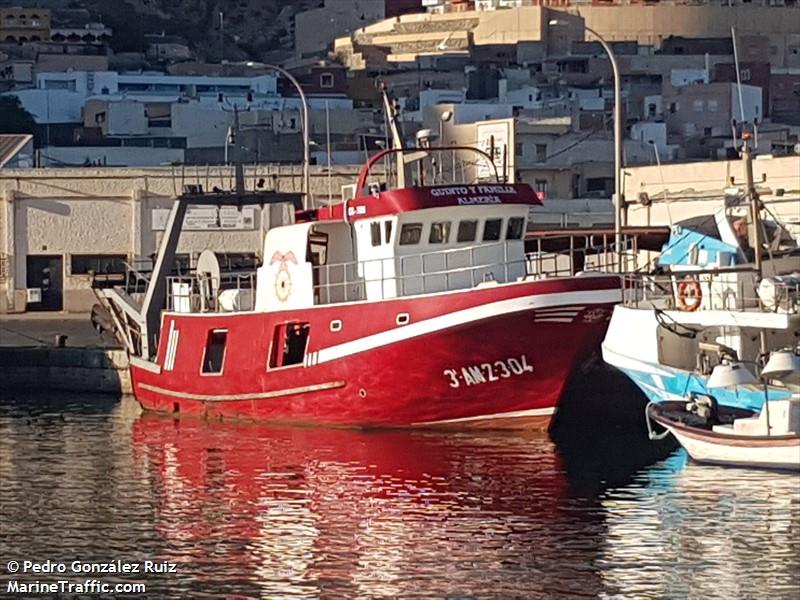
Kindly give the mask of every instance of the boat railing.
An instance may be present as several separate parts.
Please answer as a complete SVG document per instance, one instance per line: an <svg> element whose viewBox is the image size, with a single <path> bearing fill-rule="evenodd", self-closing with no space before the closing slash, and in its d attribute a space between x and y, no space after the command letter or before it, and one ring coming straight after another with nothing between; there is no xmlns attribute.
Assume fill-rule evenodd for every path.
<svg viewBox="0 0 800 600"><path fill-rule="evenodd" d="M551 235L545 244L540 240L533 245L533 251L521 252L519 246L523 241L503 241L376 259L325 264L312 267L314 305L321 305L368 300L377 300L482 287L534 278L542 279L577 275L582 272L618 272L618 256L613 247L613 240L566 236L562 239ZM167 311L183 313L228 312L253 310L255 306L256 276L254 272L222 274L218 279L202 273L166 277ZM621 253L624 269L634 265L636 253L630 252Z"/></svg>
<svg viewBox="0 0 800 600"><path fill-rule="evenodd" d="M767 293L751 267L705 270L654 275L639 273L623 275L624 304L633 308L655 308L663 310L680 310L690 312L699 310L752 311L764 311L794 314L800 312L800 285L797 280L782 281L770 279Z"/></svg>
<svg viewBox="0 0 800 600"><path fill-rule="evenodd" d="M255 305L255 291L256 273L251 271L246 273L229 273L223 274L216 278L203 273L197 273L189 275L167 277L167 310L172 312L185 313L223 312L244 311L254 310Z"/></svg>
<svg viewBox="0 0 800 600"><path fill-rule="evenodd" d="M612 243L603 245L590 240L579 246L571 237L561 250L545 250L540 243L535 251L522 254L513 251L509 257L509 243L502 242L378 259L318 265L313 268L315 304L330 304L366 300L375 300L471 288L515 281L528 277L543 278L573 276L581 272L618 272L618 259ZM632 268L637 257L634 252L621 253L624 268Z"/></svg>

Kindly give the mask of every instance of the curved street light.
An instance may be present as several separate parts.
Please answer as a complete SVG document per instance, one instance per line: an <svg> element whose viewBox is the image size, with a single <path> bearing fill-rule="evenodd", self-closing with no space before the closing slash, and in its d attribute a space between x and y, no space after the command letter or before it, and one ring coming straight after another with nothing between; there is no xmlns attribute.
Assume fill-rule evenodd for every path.
<svg viewBox="0 0 800 600"><path fill-rule="evenodd" d="M615 213L614 225L615 239L615 248L618 260L617 268L621 273L622 267L621 255L622 249L621 229L622 217L622 209L624 205L624 195L621 188L622 172L623 167L622 160L622 122L620 74L617 59L611 47L599 33L584 24L584 29L596 37L608 56L612 67L614 91L614 170L615 190L613 198L613 202ZM567 22L553 19L548 22L548 26L566 26Z"/></svg>
<svg viewBox="0 0 800 600"><path fill-rule="evenodd" d="M260 68L273 70L286 77L299 93L302 105L303 130L304 142L303 171L304 201L303 203L305 209L309 208L311 195L310 188L310 147L309 114L307 100L301 86L295 77L293 76L285 69L276 65L269 64L257 65ZM254 64L249 66L255 66Z"/></svg>

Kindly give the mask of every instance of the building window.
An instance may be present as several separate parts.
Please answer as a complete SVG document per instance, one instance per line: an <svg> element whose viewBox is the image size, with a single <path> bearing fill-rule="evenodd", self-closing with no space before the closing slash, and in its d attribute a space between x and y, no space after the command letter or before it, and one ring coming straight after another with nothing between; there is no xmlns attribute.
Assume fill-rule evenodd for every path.
<svg viewBox="0 0 800 600"><path fill-rule="evenodd" d="M226 345L227 337L227 330L209 330L202 364L202 374L221 374L223 369Z"/></svg>
<svg viewBox="0 0 800 600"><path fill-rule="evenodd" d="M669 107L670 113L674 113L676 112L678 108L678 104L676 102L672 102Z"/></svg>
<svg viewBox="0 0 800 600"><path fill-rule="evenodd" d="M463 220L459 222L457 234L457 242L472 242L476 239L478 220Z"/></svg>
<svg viewBox="0 0 800 600"><path fill-rule="evenodd" d="M535 179L535 191L539 192L542 194L547 194L548 181L544 179Z"/></svg>
<svg viewBox="0 0 800 600"><path fill-rule="evenodd" d="M436 244L447 243L449 239L449 235L451 224L448 220L448 222L438 222L432 223L429 235L429 243Z"/></svg>
<svg viewBox="0 0 800 600"><path fill-rule="evenodd" d="M71 255L71 274L76 275L99 274L122 274L126 273L126 266L125 262L128 258L124 255Z"/></svg>
<svg viewBox="0 0 800 600"><path fill-rule="evenodd" d="M423 225L420 223L409 223L403 225L401 229L399 245L412 245L420 243Z"/></svg>
<svg viewBox="0 0 800 600"><path fill-rule="evenodd" d="M320 77L320 88L334 88L334 78L333 74L329 73L323 73Z"/></svg>
<svg viewBox="0 0 800 600"><path fill-rule="evenodd" d="M496 241L500 240L502 228L502 219L487 219L484 226L483 237L483 241Z"/></svg>
<svg viewBox="0 0 800 600"><path fill-rule="evenodd" d="M694 100L693 105L693 110L696 112L702 112L703 110L703 104L704 104L702 99L697 99L699 100Z"/></svg>
<svg viewBox="0 0 800 600"><path fill-rule="evenodd" d="M608 180L605 178L586 178L586 189L587 193L596 192L606 192L606 184Z"/></svg>
<svg viewBox="0 0 800 600"><path fill-rule="evenodd" d="M375 221L370 224L371 240L372 247L381 245L381 231L380 222Z"/></svg>
<svg viewBox="0 0 800 600"><path fill-rule="evenodd" d="M707 107L710 112L716 112L718 109L718 105L719 107L718 101L713 99L709 99L708 102Z"/></svg>
<svg viewBox="0 0 800 600"><path fill-rule="evenodd" d="M506 239L509 240L519 240L522 238L524 227L524 217L513 217L508 220Z"/></svg>
<svg viewBox="0 0 800 600"><path fill-rule="evenodd" d="M712 135L712 128L710 127L705 127L704 130L704 136L709 137Z"/></svg>
<svg viewBox="0 0 800 600"><path fill-rule="evenodd" d="M547 144L535 144L536 156L536 162L545 162L547 159Z"/></svg>

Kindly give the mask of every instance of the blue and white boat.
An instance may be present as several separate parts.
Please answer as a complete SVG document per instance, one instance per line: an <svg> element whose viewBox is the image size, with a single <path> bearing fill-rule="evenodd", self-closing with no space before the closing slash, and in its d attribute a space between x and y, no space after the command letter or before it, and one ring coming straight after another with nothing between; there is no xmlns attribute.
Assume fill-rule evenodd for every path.
<svg viewBox="0 0 800 600"><path fill-rule="evenodd" d="M691 394L712 395L719 404L759 412L768 394L770 400L788 398L790 391L780 386L764 386L755 381L765 356L772 350L797 346L800 329L800 249L797 242L782 225L763 216L752 185L742 193L724 196L706 217L696 217L674 225L659 258L657 274L627 274L623 303L615 307L602 348L604 360L630 377L653 403L684 400ZM714 367L721 364L751 370L755 383L710 389L708 381ZM800 200L791 200L796 203L800 215ZM754 248L761 248L757 257Z"/></svg>

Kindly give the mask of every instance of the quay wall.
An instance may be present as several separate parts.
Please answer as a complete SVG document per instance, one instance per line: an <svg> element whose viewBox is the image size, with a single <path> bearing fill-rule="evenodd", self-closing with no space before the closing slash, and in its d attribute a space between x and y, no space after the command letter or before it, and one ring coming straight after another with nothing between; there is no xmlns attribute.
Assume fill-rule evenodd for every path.
<svg viewBox="0 0 800 600"><path fill-rule="evenodd" d="M128 394L132 393L127 354L124 350L119 350L85 347L56 347L34 346L29 347L9 346L0 346L0 388L7 390L51 390L101 393L112 394Z"/></svg>

